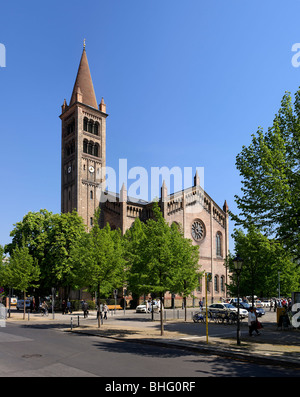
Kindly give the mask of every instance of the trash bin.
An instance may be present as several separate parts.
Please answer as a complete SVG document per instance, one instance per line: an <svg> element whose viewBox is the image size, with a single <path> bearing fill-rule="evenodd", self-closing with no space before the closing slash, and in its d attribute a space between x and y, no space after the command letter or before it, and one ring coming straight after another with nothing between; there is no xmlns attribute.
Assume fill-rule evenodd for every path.
<svg viewBox="0 0 300 397"><path fill-rule="evenodd" d="M284 315L285 313L285 308L281 307L279 307L279 309L278 307L276 311L277 315L277 324L279 324L279 320L280 316Z"/></svg>

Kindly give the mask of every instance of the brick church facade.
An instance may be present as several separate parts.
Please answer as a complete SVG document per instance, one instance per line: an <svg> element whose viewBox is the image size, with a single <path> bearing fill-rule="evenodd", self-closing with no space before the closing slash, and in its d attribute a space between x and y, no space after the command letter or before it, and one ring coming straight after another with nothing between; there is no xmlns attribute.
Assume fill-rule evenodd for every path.
<svg viewBox="0 0 300 397"><path fill-rule="evenodd" d="M133 223L138 216L143 222L152 217L152 203L128 197L124 183L119 193L105 191L105 201L99 198L99 185L105 181L103 176L106 165L106 121L107 115L104 100L98 105L92 81L85 48L84 47L69 105L64 99L60 117L62 122L61 183L61 212L70 212L75 208L89 229L92 224L95 210L100 206L101 210L100 226L104 226L108 222L112 228L120 228L123 234ZM222 208L201 188L198 173L196 173L192 187L170 194L164 182L161 187L161 195L159 199L159 204L165 219L169 224L176 222L182 229L185 237L191 239L194 245L199 245L200 254L199 267L212 275L212 279L208 284L208 302L217 301L226 296L227 270L224 265L224 261L228 252L228 208L225 200ZM196 305L205 295L204 281L199 279L199 286L193 294ZM171 302L172 296L165 296L165 303L167 307Z"/></svg>

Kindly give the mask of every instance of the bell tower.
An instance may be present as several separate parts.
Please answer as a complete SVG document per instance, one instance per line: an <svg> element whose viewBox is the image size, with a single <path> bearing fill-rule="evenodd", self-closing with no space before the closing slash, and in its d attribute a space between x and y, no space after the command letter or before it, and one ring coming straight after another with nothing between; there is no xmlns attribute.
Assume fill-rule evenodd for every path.
<svg viewBox="0 0 300 397"><path fill-rule="evenodd" d="M89 229L92 225L93 217L96 209L99 205L99 200L96 193L97 188L101 182L102 169L106 164L106 116L106 106L102 97L100 105L98 106L92 81L84 42L84 46L78 70L69 105L64 101L60 118L62 123L61 168L61 212L65 213L70 212L76 209L78 213L83 219Z"/></svg>

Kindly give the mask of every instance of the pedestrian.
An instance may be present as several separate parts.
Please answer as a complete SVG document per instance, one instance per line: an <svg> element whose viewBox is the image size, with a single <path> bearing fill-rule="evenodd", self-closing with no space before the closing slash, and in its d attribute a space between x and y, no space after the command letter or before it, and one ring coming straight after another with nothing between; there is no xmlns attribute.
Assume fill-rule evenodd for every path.
<svg viewBox="0 0 300 397"><path fill-rule="evenodd" d="M105 303L103 307L104 317L104 319L108 320L107 319L107 314L109 309L108 308L107 304Z"/></svg>
<svg viewBox="0 0 300 397"><path fill-rule="evenodd" d="M42 304L41 308L42 310L43 315L48 315L48 307L46 302L45 300Z"/></svg>
<svg viewBox="0 0 300 397"><path fill-rule="evenodd" d="M84 300L83 299L82 305L82 309L84 314L84 318L87 318L88 316L88 305L86 301Z"/></svg>
<svg viewBox="0 0 300 397"><path fill-rule="evenodd" d="M67 305L67 312L66 310L67 314L69 312L71 315L72 311L71 304L70 300L68 300Z"/></svg>
<svg viewBox="0 0 300 397"><path fill-rule="evenodd" d="M64 315L66 312L66 303L64 299L62 302L62 314Z"/></svg>
<svg viewBox="0 0 300 397"><path fill-rule="evenodd" d="M34 309L34 301L33 300L34 298L30 300L30 312L32 313Z"/></svg>
<svg viewBox="0 0 300 397"><path fill-rule="evenodd" d="M200 298L199 304L199 308L201 312L203 307L203 302Z"/></svg>
<svg viewBox="0 0 300 397"><path fill-rule="evenodd" d="M257 335L260 335L259 331L257 329L257 318L253 307L251 307L249 312L248 314L248 318L249 336L253 337L253 331L255 331Z"/></svg>

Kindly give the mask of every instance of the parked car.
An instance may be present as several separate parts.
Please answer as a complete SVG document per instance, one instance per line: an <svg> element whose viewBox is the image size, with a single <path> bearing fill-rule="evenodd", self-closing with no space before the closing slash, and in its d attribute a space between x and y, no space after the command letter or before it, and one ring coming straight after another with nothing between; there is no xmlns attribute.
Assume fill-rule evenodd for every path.
<svg viewBox="0 0 300 397"><path fill-rule="evenodd" d="M210 313L223 312L227 311L231 312L232 311L237 313L237 308L231 304L227 303L215 303L217 304L212 304L209 306L208 307L208 312ZM248 316L248 312L246 309L240 308L240 317L243 318L247 317Z"/></svg>
<svg viewBox="0 0 300 397"><path fill-rule="evenodd" d="M255 307L263 307L262 301L258 299L257 298L254 302Z"/></svg>
<svg viewBox="0 0 300 397"><path fill-rule="evenodd" d="M16 306L17 310L24 310L24 300L18 300ZM25 310L30 309L30 302L32 302L28 299L26 299L25 302Z"/></svg>
<svg viewBox="0 0 300 397"><path fill-rule="evenodd" d="M238 300L237 298L231 298L229 302L227 302L235 306L235 302L236 304ZM242 298L239 298L239 302L242 302Z"/></svg>
<svg viewBox="0 0 300 397"><path fill-rule="evenodd" d="M136 313L147 313L147 309L146 302L143 302L143 303L137 306L136 309ZM153 304L153 311L155 312L159 312L159 308L157 304Z"/></svg>
<svg viewBox="0 0 300 397"><path fill-rule="evenodd" d="M260 317L265 314L265 310L261 307L257 307L253 306L255 307L257 316ZM244 302L240 302L240 307L241 307L249 312L249 311L252 306L248 303Z"/></svg>
<svg viewBox="0 0 300 397"><path fill-rule="evenodd" d="M271 301L269 300L262 300L261 302L263 307L265 308L269 308L271 305Z"/></svg>
<svg viewBox="0 0 300 397"><path fill-rule="evenodd" d="M265 311L263 307L255 307L256 311L257 317L262 317L260 316L265 315Z"/></svg>

